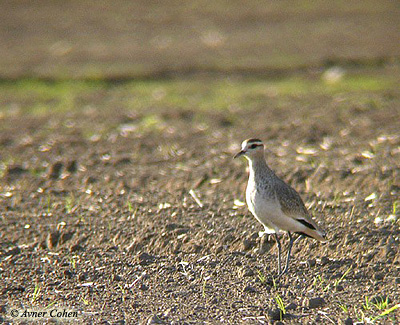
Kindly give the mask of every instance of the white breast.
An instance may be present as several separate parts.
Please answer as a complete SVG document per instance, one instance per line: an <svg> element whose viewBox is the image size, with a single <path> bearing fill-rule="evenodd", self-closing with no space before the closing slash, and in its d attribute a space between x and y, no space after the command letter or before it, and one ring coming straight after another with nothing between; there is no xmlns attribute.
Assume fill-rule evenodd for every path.
<svg viewBox="0 0 400 325"><path fill-rule="evenodd" d="M274 223L282 214L281 208L278 200L274 197L270 197L256 190L255 183L249 182L247 187L246 194L246 199L248 207L251 212L259 222L263 224L267 233L272 233L279 232L279 227Z"/></svg>

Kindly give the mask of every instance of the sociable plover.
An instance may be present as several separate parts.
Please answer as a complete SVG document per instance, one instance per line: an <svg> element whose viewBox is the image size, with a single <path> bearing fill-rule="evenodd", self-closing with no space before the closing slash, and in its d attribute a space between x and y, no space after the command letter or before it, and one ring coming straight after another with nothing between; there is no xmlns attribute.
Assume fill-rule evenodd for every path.
<svg viewBox="0 0 400 325"><path fill-rule="evenodd" d="M242 156L246 157L249 162L249 178L246 191L246 200L249 209L254 216L264 227L266 233L274 234L277 242L278 250L278 278L288 271L291 251L294 242L293 233L296 233L302 236L310 237L322 242L326 242L326 235L311 218L299 194L290 186L282 180L270 169L265 160L264 155L264 146L261 140L257 139L249 139L242 142L241 151L236 154L234 158ZM288 232L289 242L285 268L281 270L281 244L278 237L278 233L280 230Z"/></svg>

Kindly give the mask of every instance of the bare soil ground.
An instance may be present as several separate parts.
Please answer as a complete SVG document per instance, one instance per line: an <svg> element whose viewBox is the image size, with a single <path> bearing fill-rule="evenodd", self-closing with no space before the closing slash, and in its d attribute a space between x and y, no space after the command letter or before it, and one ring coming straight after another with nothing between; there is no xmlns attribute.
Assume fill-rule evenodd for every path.
<svg viewBox="0 0 400 325"><path fill-rule="evenodd" d="M214 322L266 322L279 319L276 298L280 297L288 308L283 319L293 323L327 323L354 318L374 318L382 312L376 307L364 308L365 299L388 299L390 307L399 301L399 220L386 220L393 212L394 203L399 197L400 114L398 89L363 94L341 93L330 96L275 96L267 86L256 107L234 107L221 111L154 107L141 111L126 109L121 102L123 84L95 91L96 96L74 98L83 107L75 111L37 115L8 110L2 115L0 138L2 147L1 218L1 293L4 312L12 306L47 306L53 303L78 309L84 321L156 321L185 323ZM241 141L251 136L261 137L266 141L267 159L272 168L299 191L322 227L328 232L330 240L324 245L305 239L296 245L290 273L273 285L271 278L276 272L276 248L273 238L259 238L258 233L262 228L236 200L243 201L246 179L245 162L231 160ZM394 312L376 322L395 323L400 319L398 313ZM313 298L323 298L322 304L311 309ZM190 194L194 190L203 206L199 206Z"/></svg>
<svg viewBox="0 0 400 325"><path fill-rule="evenodd" d="M282 71L327 65L334 63L380 64L400 57L400 8L394 0L366 0L349 2L324 0L304 1L271 1L263 2L248 0L244 6L242 1L178 1L116 0L108 3L91 0L50 1L6 0L0 2L0 78L41 77L53 79L62 78L83 78L100 79L105 78L160 77L186 74L215 72L269 75Z"/></svg>
<svg viewBox="0 0 400 325"><path fill-rule="evenodd" d="M392 1L366 1L342 7L339 2L316 1L314 5L293 7L293 1L280 1L260 9L255 3L229 2L233 9L227 15L224 4L202 6L195 1L179 6L119 1L111 9L102 2L44 2L2 1L0 13L0 76L0 320L12 323L11 309L65 307L79 311L80 323L234 323L348 324L361 323L399 324L400 283L399 220L400 205L400 111L398 19L398 6ZM277 270L274 238L259 237L260 226L243 204L247 177L245 161L231 160L243 139L256 136L266 142L268 164L300 193L310 211L330 238L325 245L305 238L296 244L289 274L273 282ZM190 72L236 72L236 76L204 76L179 80L114 82L119 78L166 76ZM362 64L358 70L348 69L332 83L318 67L349 61ZM276 70L298 71L294 74L280 79L256 79L239 73L263 75ZM51 82L32 80L8 81L29 76L49 78ZM104 79L109 81L57 81L61 78Z"/></svg>

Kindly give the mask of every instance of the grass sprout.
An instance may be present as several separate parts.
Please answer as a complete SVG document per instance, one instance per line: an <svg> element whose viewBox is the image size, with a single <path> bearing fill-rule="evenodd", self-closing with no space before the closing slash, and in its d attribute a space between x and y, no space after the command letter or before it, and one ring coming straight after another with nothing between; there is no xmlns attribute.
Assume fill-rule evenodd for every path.
<svg viewBox="0 0 400 325"><path fill-rule="evenodd" d="M34 303L39 297L41 290L41 289L38 283L36 283L32 297L31 302L32 303Z"/></svg>
<svg viewBox="0 0 400 325"><path fill-rule="evenodd" d="M372 319L372 323L373 322L378 319L378 318L383 317L388 315L397 309L400 308L400 304L397 304L392 307L388 309L387 309L380 314L374 318Z"/></svg>
<svg viewBox="0 0 400 325"><path fill-rule="evenodd" d="M277 304L280 311L280 320L282 321L285 314L286 314L286 310L282 299L278 294L275 298L275 300Z"/></svg>
<svg viewBox="0 0 400 325"><path fill-rule="evenodd" d="M371 304L379 310L384 310L388 308L389 300L388 302L388 297L384 298L386 299L380 298L382 299L376 299L376 302L374 303Z"/></svg>
<svg viewBox="0 0 400 325"><path fill-rule="evenodd" d="M334 285L335 287L339 285L348 274L352 269L352 266L350 266L346 271L340 278L335 281Z"/></svg>
<svg viewBox="0 0 400 325"><path fill-rule="evenodd" d="M348 307L347 306L343 304L339 304L339 306L343 311L343 312L347 314L348 312Z"/></svg>
<svg viewBox="0 0 400 325"><path fill-rule="evenodd" d="M51 302L49 305L48 305L44 308L47 309L48 309L52 306L56 304L56 301Z"/></svg>
<svg viewBox="0 0 400 325"><path fill-rule="evenodd" d="M257 270L258 275L257 276L261 283L262 285L263 283L263 285L267 283L267 278L261 271Z"/></svg>
<svg viewBox="0 0 400 325"><path fill-rule="evenodd" d="M205 290L206 286L207 278L204 278L202 288L202 297L205 298L206 298Z"/></svg>
<svg viewBox="0 0 400 325"><path fill-rule="evenodd" d="M364 304L362 304L362 309L360 309L358 313L355 306L354 309L357 318L360 322L364 322L373 323L378 319L386 316L390 314L397 309L400 308L400 304L397 304L389 308L389 297L378 299L371 299L366 295ZM365 312L369 311L369 315L374 309L376 309L383 312L373 318L369 317L368 319L365 315Z"/></svg>
<svg viewBox="0 0 400 325"><path fill-rule="evenodd" d="M393 204L392 213L394 215L396 215L396 213L400 208L400 200L399 200L397 202L396 200Z"/></svg>
<svg viewBox="0 0 400 325"><path fill-rule="evenodd" d="M128 211L131 213L134 211L133 206L131 203L131 202L128 201L127 205L128 207Z"/></svg>
<svg viewBox="0 0 400 325"><path fill-rule="evenodd" d="M362 305L362 308L365 310L370 310L371 308L371 307L368 296L366 296L365 299L365 304Z"/></svg>
<svg viewBox="0 0 400 325"><path fill-rule="evenodd" d="M320 287L326 286L323 289L324 292L329 290L330 286L330 284L326 284L326 280L321 277L323 276L320 275L316 275L318 276L314 278L313 282L313 286L317 288L322 288Z"/></svg>
<svg viewBox="0 0 400 325"><path fill-rule="evenodd" d="M82 297L81 298L81 299L86 306L88 306L90 304L89 301Z"/></svg>
<svg viewBox="0 0 400 325"><path fill-rule="evenodd" d="M134 207L131 202L127 201L129 202L127 204L129 213L131 213L131 216L128 218L135 219L138 209L138 207L134 208Z"/></svg>
<svg viewBox="0 0 400 325"><path fill-rule="evenodd" d="M277 289L277 284L274 278L272 278L273 288L276 289Z"/></svg>
<svg viewBox="0 0 400 325"><path fill-rule="evenodd" d="M363 311L364 310L361 310L357 311L357 309L354 305L354 310L355 316L359 322L364 323L364 322L366 319L365 315Z"/></svg>
<svg viewBox="0 0 400 325"><path fill-rule="evenodd" d="M74 207L74 203L75 199L73 195L72 194L67 197L66 196L65 203L65 208L68 214L71 213Z"/></svg>
<svg viewBox="0 0 400 325"><path fill-rule="evenodd" d="M78 261L76 261L78 257L76 256L72 256L74 257L69 257L69 260L71 265L73 269L76 269L76 262Z"/></svg>
<svg viewBox="0 0 400 325"><path fill-rule="evenodd" d="M122 301L125 302L125 293L126 295L125 288L120 284L118 284L119 289L120 288L122 295Z"/></svg>

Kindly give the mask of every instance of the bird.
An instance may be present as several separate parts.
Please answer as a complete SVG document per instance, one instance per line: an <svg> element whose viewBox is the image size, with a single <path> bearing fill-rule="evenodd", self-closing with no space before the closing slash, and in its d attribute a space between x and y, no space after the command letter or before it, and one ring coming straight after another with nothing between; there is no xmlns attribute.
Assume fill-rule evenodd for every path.
<svg viewBox="0 0 400 325"><path fill-rule="evenodd" d="M301 235L297 238L309 237L317 240L321 242L326 242L327 238L326 233L313 221L298 192L276 175L274 171L268 166L264 156L264 143L259 139L248 139L242 142L241 149L233 158L244 156L249 161L249 177L246 190L246 200L248 208L254 216L264 227L267 234L273 234L277 243L278 253L278 274L277 278L288 272L292 246L294 242L293 233ZM285 268L281 270L281 244L278 235L279 231L286 231L289 237L289 243L286 260Z"/></svg>

